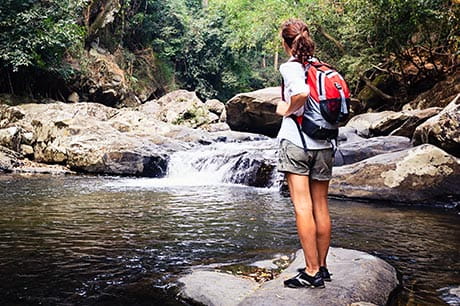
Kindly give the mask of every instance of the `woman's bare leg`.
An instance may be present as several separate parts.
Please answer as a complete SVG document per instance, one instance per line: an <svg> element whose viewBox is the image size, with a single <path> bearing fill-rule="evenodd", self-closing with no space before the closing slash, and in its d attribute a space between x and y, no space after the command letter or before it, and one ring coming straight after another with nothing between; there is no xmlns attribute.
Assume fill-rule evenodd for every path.
<svg viewBox="0 0 460 306"><path fill-rule="evenodd" d="M316 225L316 239L320 266L327 267L326 260L330 244L331 236L331 223L328 206L328 193L329 181L324 181L310 180L310 188L311 196L313 204L313 212L314 218Z"/></svg>
<svg viewBox="0 0 460 306"><path fill-rule="evenodd" d="M307 274L314 276L319 270L320 265L317 245L317 234L315 220L313 213L313 208L312 199L310 195L309 177L290 173L287 173L287 178L291 199L294 205L295 214L298 233L305 257Z"/></svg>

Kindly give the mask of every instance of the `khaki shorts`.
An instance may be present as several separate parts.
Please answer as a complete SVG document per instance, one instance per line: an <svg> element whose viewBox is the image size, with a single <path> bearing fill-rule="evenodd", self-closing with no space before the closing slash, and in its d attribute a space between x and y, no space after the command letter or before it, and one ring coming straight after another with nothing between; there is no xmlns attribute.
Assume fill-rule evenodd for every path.
<svg viewBox="0 0 460 306"><path fill-rule="evenodd" d="M308 150L305 153L304 149L295 145L291 142L285 139L281 139L278 155L278 160L277 167L278 171L291 173L308 176L315 180L325 181L332 179L332 170L334 158L334 154L332 149L312 150Z"/></svg>

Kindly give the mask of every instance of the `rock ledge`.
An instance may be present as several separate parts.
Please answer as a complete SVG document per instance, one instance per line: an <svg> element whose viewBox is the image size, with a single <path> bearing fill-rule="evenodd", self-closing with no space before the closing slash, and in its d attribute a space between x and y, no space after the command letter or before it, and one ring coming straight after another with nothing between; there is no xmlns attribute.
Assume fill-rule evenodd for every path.
<svg viewBox="0 0 460 306"><path fill-rule="evenodd" d="M292 289L283 287L283 281L295 275L298 268L304 267L303 252L299 250L293 263L275 279L260 284L253 280L214 271L210 269L200 268L178 280L185 285L181 292L182 297L207 305L325 305L349 305L353 303L361 302L384 305L387 301L390 294L398 285L395 269L383 260L363 252L340 248L331 248L328 257L328 266L332 274L332 282L326 282L326 289Z"/></svg>

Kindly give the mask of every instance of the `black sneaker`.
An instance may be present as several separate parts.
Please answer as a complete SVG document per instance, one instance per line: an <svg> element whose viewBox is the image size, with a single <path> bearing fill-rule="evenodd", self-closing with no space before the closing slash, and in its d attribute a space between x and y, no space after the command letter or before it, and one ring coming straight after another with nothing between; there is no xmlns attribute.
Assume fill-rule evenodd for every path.
<svg viewBox="0 0 460 306"><path fill-rule="evenodd" d="M324 281L321 275L321 272L317 272L314 276L310 276L301 270L296 276L285 281L284 282L285 287L296 288L308 287L313 288L325 288Z"/></svg>
<svg viewBox="0 0 460 306"><path fill-rule="evenodd" d="M319 271L321 274L324 281L326 281L330 282L331 280L331 275L326 267L321 267L320 266Z"/></svg>

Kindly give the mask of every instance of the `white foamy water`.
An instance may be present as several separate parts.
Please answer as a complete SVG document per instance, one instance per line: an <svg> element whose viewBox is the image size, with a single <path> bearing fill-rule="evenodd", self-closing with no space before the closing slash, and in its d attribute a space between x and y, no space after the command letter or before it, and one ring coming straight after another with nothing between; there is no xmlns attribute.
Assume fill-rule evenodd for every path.
<svg viewBox="0 0 460 306"><path fill-rule="evenodd" d="M249 161L253 158L257 158L262 161L261 153L273 158L276 151L276 140L266 140L262 141L249 141L241 143L219 143L191 150L176 152L171 155L168 165L168 174L163 178L132 178L120 179L109 183L105 186L120 188L159 188L187 186L198 186L239 185L232 182L232 178L236 175L243 177L256 170L257 165L253 165ZM276 171L274 171L273 180L276 180ZM245 158L245 164L240 160Z"/></svg>

